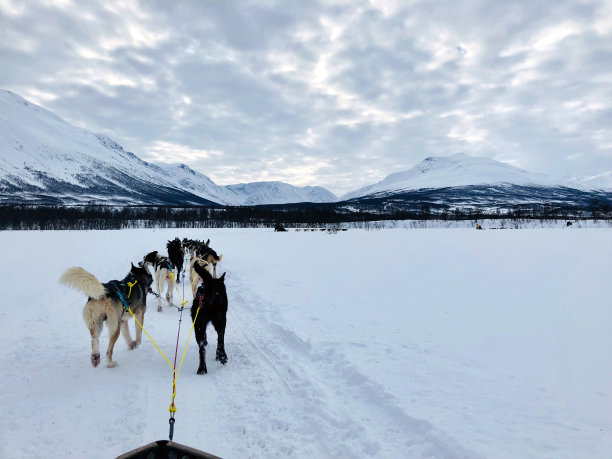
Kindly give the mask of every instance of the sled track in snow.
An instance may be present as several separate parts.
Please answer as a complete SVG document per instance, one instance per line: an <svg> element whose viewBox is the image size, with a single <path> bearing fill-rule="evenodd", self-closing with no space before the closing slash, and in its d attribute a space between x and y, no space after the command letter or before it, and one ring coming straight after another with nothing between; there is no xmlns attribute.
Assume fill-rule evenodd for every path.
<svg viewBox="0 0 612 459"><path fill-rule="evenodd" d="M266 311L279 308L273 305L266 306L263 299L248 291L243 282L233 277L233 290L239 293L230 296L230 308L228 315L233 324L240 324L236 328L244 342L242 354L250 356L253 362L262 361L290 396L284 397L288 400L301 400L299 406L292 407L304 411L304 420L312 431L322 454L328 457L386 457L399 449L406 452L407 457L478 457L465 451L460 446L425 421L412 418L406 414L382 388L354 368L335 348L334 343L321 343L317 349L277 322L272 322L266 318ZM355 400L359 400L359 410L347 411L346 406L355 406ZM343 381L342 385L328 386L327 381ZM261 337L275 337L274 342L270 339L263 341ZM260 358L252 359L254 352ZM370 438L386 439L381 442ZM387 450L388 443L394 445Z"/></svg>

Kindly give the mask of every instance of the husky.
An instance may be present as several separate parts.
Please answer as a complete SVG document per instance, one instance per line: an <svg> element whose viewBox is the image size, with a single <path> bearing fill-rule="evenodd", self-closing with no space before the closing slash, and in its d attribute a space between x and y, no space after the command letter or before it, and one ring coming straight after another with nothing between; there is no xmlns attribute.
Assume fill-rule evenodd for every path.
<svg viewBox="0 0 612 459"><path fill-rule="evenodd" d="M183 269L184 261L184 254L182 244L179 238L175 238L174 240L168 241L167 245L168 255L169 260L173 263L176 268L176 277L177 281L181 282L181 273Z"/></svg>
<svg viewBox="0 0 612 459"><path fill-rule="evenodd" d="M197 371L198 375L207 373L207 369L205 361L207 340L206 333L206 328L209 322L212 322L217 334L217 338L216 360L225 365L228 360L224 347L224 337L228 304L226 289L224 281L225 273L218 279L212 277L208 271L197 263L195 263L194 268L196 272L203 280L203 285L198 288L197 295L192 302L191 315L194 322L196 340L199 350L199 365Z"/></svg>
<svg viewBox="0 0 612 459"><path fill-rule="evenodd" d="M217 278L216 269L217 263L221 262L222 258L223 258L223 254L217 255L216 251L211 248L207 245L202 245L196 250L195 255L200 258L207 262L210 266L211 263L213 267L213 277Z"/></svg>
<svg viewBox="0 0 612 459"><path fill-rule="evenodd" d="M208 247L210 242L209 238L205 243L195 240L184 238L182 242L183 249L186 254L189 254L190 260L195 256L195 253L200 246Z"/></svg>
<svg viewBox="0 0 612 459"><path fill-rule="evenodd" d="M197 273L194 268L194 265L197 264L205 269L210 273L211 269L209 264L202 258L194 255L190 262L190 274L189 278L192 291L193 298L195 298L197 290L199 286L202 282L202 278Z"/></svg>
<svg viewBox="0 0 612 459"><path fill-rule="evenodd" d="M122 281L112 280L106 283L100 283L96 277L81 267L74 267L67 270L61 277L59 281L86 294L88 298L83 311L83 317L91 335L91 343L92 347L91 360L93 367L97 367L100 362L99 339L105 320L109 331L109 343L106 355L106 366L110 368L117 366L117 362L112 359L114 346L121 332L129 349L134 349L141 344L142 329L136 323L135 328L136 339L132 341L127 320L132 316L125 308L124 299L138 321L143 324L146 307L146 297L152 283L153 279L148 270L142 267L137 267L132 264L130 271Z"/></svg>
<svg viewBox="0 0 612 459"><path fill-rule="evenodd" d="M176 268L169 258L159 254L156 250L144 256L142 264L145 269L152 265L155 275L155 284L158 297L157 298L158 304L157 311L162 313L161 298L162 293L165 285L166 289L166 300L169 304L173 304L173 294L176 278L174 272Z"/></svg>

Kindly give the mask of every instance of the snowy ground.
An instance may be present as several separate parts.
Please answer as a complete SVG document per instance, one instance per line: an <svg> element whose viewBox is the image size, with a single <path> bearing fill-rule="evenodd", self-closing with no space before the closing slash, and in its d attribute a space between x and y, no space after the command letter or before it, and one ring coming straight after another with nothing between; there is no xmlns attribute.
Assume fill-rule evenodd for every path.
<svg viewBox="0 0 612 459"><path fill-rule="evenodd" d="M146 337L138 350L128 351L121 337L116 346L117 368L90 367L90 337L80 314L86 298L58 284L57 280L67 267L81 265L104 281L125 276L131 263L175 236L211 239L211 246L225 255L218 274L226 271L230 306L225 343L230 362L224 367L214 361L216 334L209 329L208 375L197 375L197 350L192 338L178 383L175 441L227 458L309 457L376 458L442 457L533 458L612 458L612 229L559 228L488 231L468 229L389 229L378 231L351 230L335 234L304 232L275 233L269 230L141 230L70 232L0 232L3 261L0 351L3 418L0 430L0 458L52 457L109 458L168 435L171 370ZM173 357L179 313L173 308L158 313L150 306L144 325L169 357ZM181 351L189 327L188 319L182 322ZM105 350L108 340L105 330L100 348Z"/></svg>

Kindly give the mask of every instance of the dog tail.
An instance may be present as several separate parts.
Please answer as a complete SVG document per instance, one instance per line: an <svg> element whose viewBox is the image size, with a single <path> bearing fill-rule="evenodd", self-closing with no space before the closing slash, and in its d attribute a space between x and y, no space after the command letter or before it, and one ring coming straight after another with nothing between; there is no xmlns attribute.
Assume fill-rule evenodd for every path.
<svg viewBox="0 0 612 459"><path fill-rule="evenodd" d="M204 260L200 260L198 263L198 265L202 267L210 273L211 271L211 267L209 263L208 263Z"/></svg>
<svg viewBox="0 0 612 459"><path fill-rule="evenodd" d="M92 274L80 267L71 267L60 277L59 282L82 292L94 299L102 298L106 294L104 286L100 283L96 277Z"/></svg>
<svg viewBox="0 0 612 459"><path fill-rule="evenodd" d="M205 283L212 279L212 276L210 272L210 266L207 262L205 266L203 266L198 263L196 263L193 267L195 272L200 276Z"/></svg>

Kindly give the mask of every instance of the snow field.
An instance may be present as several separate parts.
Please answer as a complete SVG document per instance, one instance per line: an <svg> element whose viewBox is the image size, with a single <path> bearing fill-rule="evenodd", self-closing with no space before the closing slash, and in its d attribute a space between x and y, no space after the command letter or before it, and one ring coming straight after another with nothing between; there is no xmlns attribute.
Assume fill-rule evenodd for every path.
<svg viewBox="0 0 612 459"><path fill-rule="evenodd" d="M5 249L1 319L2 404L6 417L0 436L0 457L111 457L167 436L172 370L144 335L142 347L130 352L121 337L114 348L118 368L90 367L90 337L80 315L86 298L56 282L67 267L82 266L103 281L120 278L150 250L165 250L166 241L176 236L211 240L211 246L224 255L217 274L226 272L229 306L226 336L227 366L215 363L216 333L208 328L207 375L197 375L197 350L192 336L177 384L175 441L227 458L262 457L373 457L612 458L612 312L609 288L612 271L612 229L555 229L488 231L453 229L349 231L336 234L295 232L279 233L261 229L91 231L87 232L0 232L0 242ZM157 314L155 297L150 296L144 325L172 362L179 315L173 308ZM189 311L184 311L179 358L190 328ZM100 342L102 353L109 342L106 330Z"/></svg>

